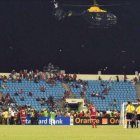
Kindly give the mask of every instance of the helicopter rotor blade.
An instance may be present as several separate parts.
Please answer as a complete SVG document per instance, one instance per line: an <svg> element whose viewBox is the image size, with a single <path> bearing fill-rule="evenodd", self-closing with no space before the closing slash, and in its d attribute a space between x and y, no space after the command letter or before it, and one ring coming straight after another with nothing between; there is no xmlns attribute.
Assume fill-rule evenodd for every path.
<svg viewBox="0 0 140 140"><path fill-rule="evenodd" d="M99 3L99 6L107 7L116 6L126 6L130 5L130 3L127 3L123 4L113 4L101 5Z"/></svg>
<svg viewBox="0 0 140 140"><path fill-rule="evenodd" d="M105 5L101 4L96 4L98 6L105 7L118 6L126 6L131 4L129 3L124 3L122 4L109 4ZM65 7L90 7L94 5L95 4L86 5L81 5L67 4L61 4Z"/></svg>
<svg viewBox="0 0 140 140"><path fill-rule="evenodd" d="M62 6L67 7L85 7L94 6L92 5L79 5L67 4L62 4Z"/></svg>

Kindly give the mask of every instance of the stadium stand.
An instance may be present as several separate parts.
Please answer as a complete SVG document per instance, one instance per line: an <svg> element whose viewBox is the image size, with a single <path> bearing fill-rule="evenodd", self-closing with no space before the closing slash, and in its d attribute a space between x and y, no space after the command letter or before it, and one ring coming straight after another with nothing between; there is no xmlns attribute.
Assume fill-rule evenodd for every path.
<svg viewBox="0 0 140 140"><path fill-rule="evenodd" d="M14 70L10 73L6 73L0 74L0 124L22 124L19 115L23 108L26 113L26 117L28 116L36 118L40 116L49 116L51 111L54 111L56 114L56 116L79 117L90 117L89 108L90 105L93 104L97 107L97 117L120 117L121 105L124 102L130 101L133 102L137 102L138 91L136 87L138 81L136 75L129 75L128 77L123 75L116 76L114 75L95 75L65 74L58 69L54 69L51 64L43 72L38 70L32 71L22 70L18 73ZM36 125L37 121L33 122L30 123ZM11 115L9 119L7 114ZM5 120L5 115L7 117Z"/></svg>
<svg viewBox="0 0 140 140"><path fill-rule="evenodd" d="M9 93L12 98L14 98L18 105L30 105L34 108L38 110L40 110L42 108L46 108L50 107L46 104L47 103L41 104L41 100L38 100L37 102L37 98L47 100L51 96L55 98L58 98L63 97L64 90L61 85L61 82L57 80L55 86L52 86L45 82L46 81L41 80L37 83L34 83L34 81L29 81L24 79L20 84L18 81L14 82L8 80L5 84L6 88L2 90L3 94L5 94ZM43 93L40 89L41 86L45 86L46 88L46 89ZM24 101L20 99L20 97L24 97ZM32 96L29 95L29 92L33 93L32 94ZM20 90L22 90L21 94L20 91ZM17 96L14 94L17 93Z"/></svg>
<svg viewBox="0 0 140 140"><path fill-rule="evenodd" d="M116 82L118 81L96 80L89 80L87 81L81 81L83 82L76 81L72 82L68 82L68 86L70 87L70 91L75 95L74 98L84 98L91 103L95 104L98 110L102 111L105 110L118 110L120 111L122 103L131 100L132 102L136 102L137 96L136 98L136 93L135 88L132 82L130 81L125 81L127 82L122 81ZM43 108L49 108L49 103L48 105L47 101L50 97L54 98L54 100L58 99L62 99L64 95L65 89L61 81L57 80L54 86L51 85L44 80L38 80L40 81L36 84L33 80L29 80L23 79L22 82L7 80L4 84L6 88L1 89L2 93L6 95L8 93L10 94L11 98L14 98L18 105L30 105L34 108L38 110L42 109ZM39 88L43 86L47 89L43 92ZM114 107L113 102L114 98L116 100L116 104ZM29 92L33 93L30 97ZM21 97L25 99L21 101ZM15 95L17 92L17 96ZM38 101L37 99L38 97L39 99ZM44 100L39 100L41 99L43 99Z"/></svg>
<svg viewBox="0 0 140 140"><path fill-rule="evenodd" d="M98 109L99 110L119 110L119 112L121 108L121 104L124 102L128 102L126 101L130 100L133 102L136 102L137 97L136 95L136 91L134 86L132 82L130 81L125 81L127 82L121 81L118 82L114 81L104 81L91 80L87 81L88 85L86 87L86 92L85 96L87 100L94 104ZM76 87L72 86L71 87L72 92L76 94L77 97L80 97L80 95L79 93L83 92L82 90L83 86L82 88L83 85L80 85ZM113 104L114 98L116 101L116 105Z"/></svg>

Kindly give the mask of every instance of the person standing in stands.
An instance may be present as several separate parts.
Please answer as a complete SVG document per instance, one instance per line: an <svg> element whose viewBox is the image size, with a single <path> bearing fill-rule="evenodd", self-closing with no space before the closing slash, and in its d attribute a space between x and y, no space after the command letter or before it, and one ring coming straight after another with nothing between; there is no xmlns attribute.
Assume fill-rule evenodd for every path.
<svg viewBox="0 0 140 140"><path fill-rule="evenodd" d="M45 117L48 117L48 112L46 108L43 112L43 116Z"/></svg>
<svg viewBox="0 0 140 140"><path fill-rule="evenodd" d="M130 125L133 126L131 124L134 111L135 111L135 107L133 106L131 102L128 101L128 103L126 109L126 113L127 125L127 129Z"/></svg>
<svg viewBox="0 0 140 140"><path fill-rule="evenodd" d="M34 109L32 109L31 112L31 125L38 125L38 112Z"/></svg>
<svg viewBox="0 0 140 140"><path fill-rule="evenodd" d="M91 120L92 118L92 128L95 128L93 127L97 128L96 119L96 115L97 111L95 106L90 104L89 106L90 116Z"/></svg>
<svg viewBox="0 0 140 140"><path fill-rule="evenodd" d="M116 99L114 99L112 105L113 106L113 110L115 110L116 109L117 111L117 103Z"/></svg>
<svg viewBox="0 0 140 140"><path fill-rule="evenodd" d="M24 107L23 106L20 110L20 120L22 125L25 125L26 123L26 119L27 115L26 111Z"/></svg>
<svg viewBox="0 0 140 140"><path fill-rule="evenodd" d="M138 107L136 108L137 118L137 129L139 127L140 121L140 103L138 103Z"/></svg>
<svg viewBox="0 0 140 140"><path fill-rule="evenodd" d="M31 111L31 125L34 125L35 123L35 110L33 108Z"/></svg>
<svg viewBox="0 0 140 140"><path fill-rule="evenodd" d="M15 124L14 122L15 112L15 111L12 107L11 110L9 112L10 116L9 120L10 124L13 124L11 125Z"/></svg>
<svg viewBox="0 0 140 140"><path fill-rule="evenodd" d="M9 120L9 114L8 109L5 109L2 114L2 119L3 117L2 121L3 119L3 124L7 125L9 121L8 118Z"/></svg>
<svg viewBox="0 0 140 140"><path fill-rule="evenodd" d="M53 111L51 111L50 114L50 123L51 125L55 125L55 121L56 113Z"/></svg>

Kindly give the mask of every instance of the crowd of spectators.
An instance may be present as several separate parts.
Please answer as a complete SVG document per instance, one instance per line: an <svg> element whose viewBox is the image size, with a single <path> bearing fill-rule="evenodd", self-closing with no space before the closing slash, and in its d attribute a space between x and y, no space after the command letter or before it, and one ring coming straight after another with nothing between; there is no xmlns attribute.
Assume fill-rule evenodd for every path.
<svg viewBox="0 0 140 140"><path fill-rule="evenodd" d="M41 81L39 80L43 80L52 87L54 87L55 86L57 81L59 81L63 83L67 83L71 81L76 81L77 76L76 74L70 75L72 74L65 74L59 70L56 70L54 66L52 64L48 64L48 68L47 66L43 71L35 70L36 71L31 70L29 71L25 69L26 70L20 70L20 72L17 72L14 70L13 69L9 76L3 75L5 76L0 75L0 87L1 89L5 89L7 88L6 83L9 81L14 82L12 83L17 82L22 83L23 80L34 81L34 83L37 83ZM48 104L52 106L53 108L54 104L54 101L50 98L54 98L52 96L47 99L42 98L38 99L40 103L42 106L46 104ZM13 94L16 96L20 96L19 97L21 101L25 101L26 100L24 96L25 92L24 93L24 89L21 89ZM43 85L38 89L43 93L47 90L47 87ZM29 91L28 96L33 97L34 95L34 93L30 92ZM64 97L61 98L65 98L65 91L64 93ZM35 98L37 98L36 96Z"/></svg>
<svg viewBox="0 0 140 140"><path fill-rule="evenodd" d="M73 74L73 75L61 73L60 71L58 72L44 72L37 70L33 71L21 70L18 74L14 69L9 76L2 76L1 74L0 78L0 82L1 80L4 84L5 83L9 80L13 82L17 82L16 81L20 83L21 81L22 83L22 80L34 81L36 83L37 83L41 80L44 80L49 84L53 86L55 86L57 80L64 82L72 81L76 79L76 74Z"/></svg>
<svg viewBox="0 0 140 140"><path fill-rule="evenodd" d="M0 94L0 105L3 106L7 106L12 103L15 103L14 99L12 98L11 97L9 93L8 93L4 95L1 91Z"/></svg>
<svg viewBox="0 0 140 140"><path fill-rule="evenodd" d="M2 124L9 125L7 124L14 125L12 124L16 125L20 125L21 124L20 115L20 111L21 107L20 106L12 107L12 106L8 108L3 109L5 108L3 108L0 112L0 124ZM31 119L31 124L36 124L37 126L38 122L38 117L50 117L50 114L51 110L45 108L39 111L36 110L28 106L24 106L24 108L26 112L26 117L30 117ZM55 116L58 117L90 117L90 113L88 109L86 112L82 111L81 112L73 111L69 111L67 110L63 111L60 109L58 110L52 110L55 112ZM108 110L109 111L101 111L103 112L97 111L97 117L120 117L120 112L116 111L112 111Z"/></svg>

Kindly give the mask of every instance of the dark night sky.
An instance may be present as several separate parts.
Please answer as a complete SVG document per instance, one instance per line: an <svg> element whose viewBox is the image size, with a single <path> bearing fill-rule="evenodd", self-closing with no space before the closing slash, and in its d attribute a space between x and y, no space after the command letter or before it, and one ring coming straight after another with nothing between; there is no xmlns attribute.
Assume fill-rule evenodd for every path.
<svg viewBox="0 0 140 140"><path fill-rule="evenodd" d="M107 4L122 3L127 2L131 4L127 5L108 7L103 8L106 9L114 14L118 17L118 24L115 26L107 29L99 28L89 29L87 24L82 18L78 17L74 17L58 22L52 15L52 10L51 5L48 1L50 0L0 0L0 69L1 72L8 72L14 69L18 70L26 68L30 70L31 69L41 69L50 62L59 67L66 70L67 73L97 73L98 70L106 70L102 73L110 74L129 73L134 73L135 70L140 70L140 7L140 0L98 0L98 4ZM62 2L74 4L90 4L92 0L61 0ZM80 10L85 10L81 8Z"/></svg>

